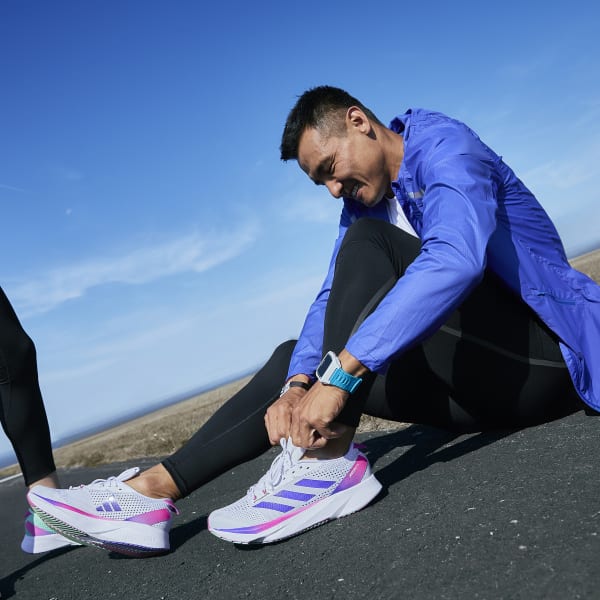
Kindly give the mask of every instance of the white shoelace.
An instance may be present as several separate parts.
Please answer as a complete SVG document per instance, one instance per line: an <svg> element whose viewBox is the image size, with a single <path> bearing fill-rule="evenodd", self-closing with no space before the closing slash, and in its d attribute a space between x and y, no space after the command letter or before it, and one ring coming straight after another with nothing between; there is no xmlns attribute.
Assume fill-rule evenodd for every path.
<svg viewBox="0 0 600 600"><path fill-rule="evenodd" d="M280 443L282 447L282 452L276 457L268 471L263 475L255 485L250 487L247 493L250 500L254 502L272 492L283 480L286 474L300 459L304 453L303 449L295 446L290 439L281 438Z"/></svg>
<svg viewBox="0 0 600 600"><path fill-rule="evenodd" d="M94 480L91 484L75 486L70 486L69 490L70 489L79 489L85 487L90 487L94 486L101 487L118 487L120 483L128 480L134 477L139 473L140 469L138 467L134 467L126 470L117 476L112 476L106 479L98 479Z"/></svg>

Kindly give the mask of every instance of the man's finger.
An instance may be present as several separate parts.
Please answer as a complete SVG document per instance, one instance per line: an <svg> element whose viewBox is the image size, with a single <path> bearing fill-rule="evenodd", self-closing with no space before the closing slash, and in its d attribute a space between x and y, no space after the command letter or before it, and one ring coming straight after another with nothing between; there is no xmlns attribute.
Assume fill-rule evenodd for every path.
<svg viewBox="0 0 600 600"><path fill-rule="evenodd" d="M317 429L319 435L327 440L339 438L348 430L348 426L344 424L337 422L333 422L322 426Z"/></svg>
<svg viewBox="0 0 600 600"><path fill-rule="evenodd" d="M302 448L306 448L310 447L314 440L313 437L315 431L305 420L299 420L295 422L292 420L292 440L295 445Z"/></svg>
<svg viewBox="0 0 600 600"><path fill-rule="evenodd" d="M328 440L321 436L316 432L311 437L309 441L309 445L303 447L307 449L318 449L323 448L326 444Z"/></svg>
<svg viewBox="0 0 600 600"><path fill-rule="evenodd" d="M268 412L265 416L265 425L267 430L269 441L274 446L279 444L280 437L286 437L282 432L281 428L279 425L278 419L272 418Z"/></svg>

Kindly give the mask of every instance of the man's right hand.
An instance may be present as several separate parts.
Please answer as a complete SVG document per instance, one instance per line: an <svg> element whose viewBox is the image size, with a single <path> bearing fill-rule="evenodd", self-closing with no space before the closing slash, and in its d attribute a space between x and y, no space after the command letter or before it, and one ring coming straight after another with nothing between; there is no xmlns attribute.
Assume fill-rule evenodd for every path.
<svg viewBox="0 0 600 600"><path fill-rule="evenodd" d="M295 405L308 391L300 387L292 387L269 407L265 415L264 419L270 442L273 445L279 445L281 437L287 439L290 435L292 412Z"/></svg>

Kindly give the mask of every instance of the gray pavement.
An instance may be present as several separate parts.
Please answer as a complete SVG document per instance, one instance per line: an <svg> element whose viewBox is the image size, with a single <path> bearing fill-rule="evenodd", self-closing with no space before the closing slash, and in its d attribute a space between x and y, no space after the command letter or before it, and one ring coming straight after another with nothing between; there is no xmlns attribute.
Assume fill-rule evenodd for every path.
<svg viewBox="0 0 600 600"><path fill-rule="evenodd" d="M384 491L369 507L358 513L320 527L282 543L256 548L236 546L213 537L206 529L207 513L238 498L268 467L275 454L274 450L216 479L177 505L181 513L171 532L172 553L157 558L131 559L91 548L79 548L42 555L26 555L19 550L25 504L22 481L14 480L0 485L1 519L0 598L47 600L94 599L273 599L277 598L410 599L549 599L600 598L600 487L597 462L600 419L579 413L552 423L519 431L454 436L429 427L413 426L405 430L361 435ZM120 472L126 465L111 465L100 468L71 470L63 474L64 484L76 484Z"/></svg>

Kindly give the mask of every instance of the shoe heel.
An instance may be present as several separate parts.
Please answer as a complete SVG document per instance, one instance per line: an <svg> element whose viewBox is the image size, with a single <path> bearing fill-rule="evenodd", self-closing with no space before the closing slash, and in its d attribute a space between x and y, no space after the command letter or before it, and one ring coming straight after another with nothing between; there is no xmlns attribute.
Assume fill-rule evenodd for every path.
<svg viewBox="0 0 600 600"><path fill-rule="evenodd" d="M369 504L381 491L382 485L372 473L368 478L364 480L359 484L348 490L348 499L339 514L339 518L360 510Z"/></svg>

